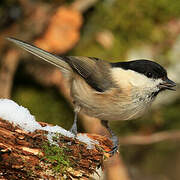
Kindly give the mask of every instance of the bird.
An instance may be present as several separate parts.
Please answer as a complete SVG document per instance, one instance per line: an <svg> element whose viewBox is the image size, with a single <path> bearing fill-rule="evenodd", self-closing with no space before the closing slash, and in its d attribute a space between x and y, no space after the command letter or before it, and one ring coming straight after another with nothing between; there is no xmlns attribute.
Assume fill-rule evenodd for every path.
<svg viewBox="0 0 180 180"><path fill-rule="evenodd" d="M34 55L58 67L69 84L71 96L73 100L74 114L74 121L70 130L73 134L77 135L77 117L80 112L95 118L99 118L102 124L110 133L113 146L111 153L113 154L118 151L118 144L119 146L118 138L109 126L109 121L121 121L135 119L142 116L150 107L153 101L154 101L158 94L166 90L175 90L176 83L169 79L167 73L166 69L154 61L143 59L128 61L123 61L111 63L102 59L94 57L68 56L58 56L41 49L24 41L11 37L7 37L8 40Z"/></svg>

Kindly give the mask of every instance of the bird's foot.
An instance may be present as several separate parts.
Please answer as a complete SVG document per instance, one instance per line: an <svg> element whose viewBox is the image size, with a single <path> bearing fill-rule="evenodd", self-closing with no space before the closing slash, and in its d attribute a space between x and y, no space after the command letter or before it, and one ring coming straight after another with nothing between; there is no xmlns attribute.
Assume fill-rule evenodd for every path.
<svg viewBox="0 0 180 180"><path fill-rule="evenodd" d="M111 136L110 140L112 141L113 145L113 146L112 150L108 152L109 154L113 155L117 152L118 152L119 141L118 138L111 129L108 124L108 121L106 120L101 120L101 124L105 127L106 127L106 128L109 132Z"/></svg>
<svg viewBox="0 0 180 180"><path fill-rule="evenodd" d="M69 131L75 135L76 137L77 133L77 124L74 123Z"/></svg>
<svg viewBox="0 0 180 180"><path fill-rule="evenodd" d="M109 154L113 156L114 154L118 152L118 145L116 146L114 146L111 151L108 152Z"/></svg>
<svg viewBox="0 0 180 180"><path fill-rule="evenodd" d="M78 111L75 111L75 114L73 124L70 130L68 130L76 136L77 134L77 115Z"/></svg>
<svg viewBox="0 0 180 180"><path fill-rule="evenodd" d="M112 140L113 146L112 150L108 152L109 154L113 155L118 152L119 143L118 138L116 135L114 135L110 138L111 142Z"/></svg>

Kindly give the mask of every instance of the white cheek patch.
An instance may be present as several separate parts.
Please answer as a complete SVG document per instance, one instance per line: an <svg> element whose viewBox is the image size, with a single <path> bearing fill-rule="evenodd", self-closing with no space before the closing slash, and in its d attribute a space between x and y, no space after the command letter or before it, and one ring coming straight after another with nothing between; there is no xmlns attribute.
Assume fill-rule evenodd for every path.
<svg viewBox="0 0 180 180"><path fill-rule="evenodd" d="M141 88L157 88L160 83L163 82L162 79L155 79L149 78L144 75L131 70L129 70L132 76L131 77L130 82L133 86Z"/></svg>
<svg viewBox="0 0 180 180"><path fill-rule="evenodd" d="M151 79L148 79L145 75L135 72L131 70L128 70L128 73L132 74L131 75L130 83L134 86L136 87L140 87L147 86L150 82L151 84Z"/></svg>
<svg viewBox="0 0 180 180"><path fill-rule="evenodd" d="M155 90L159 88L157 86L163 81L160 79L153 79L149 78L142 74L136 72L132 70L125 70L121 68L113 68L112 71L112 75L113 79L119 86L123 88L127 88L128 86L132 86L137 88L144 89Z"/></svg>
<svg viewBox="0 0 180 180"><path fill-rule="evenodd" d="M131 77L130 73L126 73L128 72L120 68L112 68L112 77L116 84L120 86L122 88L128 88L126 87L131 86L130 81Z"/></svg>

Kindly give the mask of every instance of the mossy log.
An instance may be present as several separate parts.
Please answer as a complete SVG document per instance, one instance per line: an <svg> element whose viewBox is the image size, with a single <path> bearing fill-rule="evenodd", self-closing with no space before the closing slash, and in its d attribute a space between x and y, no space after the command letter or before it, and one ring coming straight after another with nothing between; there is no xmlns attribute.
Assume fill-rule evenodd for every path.
<svg viewBox="0 0 180 180"><path fill-rule="evenodd" d="M112 142L108 138L101 136L97 135L85 134L92 139L98 141L99 144L90 149L87 148L87 144L81 142L75 138L71 138L63 136L59 134L53 139L58 143L53 145L48 141L47 136L47 131L39 130L32 132L27 132L12 124L5 120L0 119L0 179L8 180L21 179L29 179L27 180L36 179L89 179L95 172L96 174L98 168L103 168L103 163L106 158L109 157L109 153L105 153L111 150L112 146ZM41 126L46 126L46 123L41 123L40 122Z"/></svg>

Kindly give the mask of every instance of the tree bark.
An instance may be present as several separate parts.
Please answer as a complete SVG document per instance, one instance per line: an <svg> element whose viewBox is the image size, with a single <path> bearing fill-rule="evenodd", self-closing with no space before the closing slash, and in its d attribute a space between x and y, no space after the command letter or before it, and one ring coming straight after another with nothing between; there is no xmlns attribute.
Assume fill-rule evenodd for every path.
<svg viewBox="0 0 180 180"><path fill-rule="evenodd" d="M8 180L10 179L14 180L15 179L80 179L84 180L88 179L93 176L94 173L96 173L98 168L103 168L104 159L110 157L109 153L106 153L106 151L110 151L112 147L111 141L103 136L86 134L89 137L94 140L98 141L99 144L90 149L88 149L86 144L80 141L75 138L70 138L65 136L59 135L54 137L54 141L58 144L54 145L48 142L47 135L47 131L37 130L33 133L27 132L12 124L5 120L0 119L0 179ZM39 123L43 126L46 126L46 123Z"/></svg>

